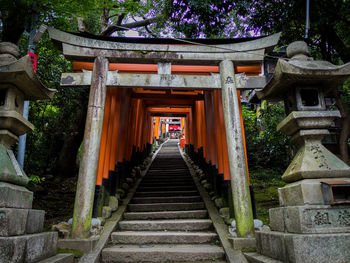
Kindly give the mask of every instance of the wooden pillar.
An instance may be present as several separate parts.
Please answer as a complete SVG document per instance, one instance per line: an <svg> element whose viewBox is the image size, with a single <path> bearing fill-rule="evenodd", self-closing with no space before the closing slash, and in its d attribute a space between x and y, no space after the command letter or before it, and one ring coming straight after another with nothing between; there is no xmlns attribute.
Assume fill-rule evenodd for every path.
<svg viewBox="0 0 350 263"><path fill-rule="evenodd" d="M159 129L160 117L154 117L155 121L154 130L154 137L157 139L159 139Z"/></svg>
<svg viewBox="0 0 350 263"><path fill-rule="evenodd" d="M224 115L226 135L231 179L231 185L232 189L235 215L237 226L237 233L238 237L253 237L254 233L253 212L252 214L251 199L249 189L246 166L241 123L240 117L239 104L237 95L236 82L234 72L233 61L225 60L220 63L220 71L222 91L222 99Z"/></svg>
<svg viewBox="0 0 350 263"><path fill-rule="evenodd" d="M107 59L102 57L95 57L94 66L92 74L92 80L89 98L87 115L85 127L82 154L79 171L77 188L74 208L72 230L72 238L86 238L90 236L90 230L92 213L95 187L95 183L98 163L100 144L102 126L106 93L106 83L109 63Z"/></svg>

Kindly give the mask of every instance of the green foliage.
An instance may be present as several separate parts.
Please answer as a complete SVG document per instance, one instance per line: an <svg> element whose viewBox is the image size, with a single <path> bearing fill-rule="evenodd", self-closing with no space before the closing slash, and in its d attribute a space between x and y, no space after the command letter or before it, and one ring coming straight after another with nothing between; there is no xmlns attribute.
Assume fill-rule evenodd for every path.
<svg viewBox="0 0 350 263"><path fill-rule="evenodd" d="M274 168L281 172L286 168L290 161L290 147L289 138L281 133L276 131L276 128L279 123L284 117L284 106L277 104L267 104L264 102L262 107L252 110L245 106L242 107L242 111L244 122L248 160L249 167L256 169L260 167L265 167Z"/></svg>
<svg viewBox="0 0 350 263"><path fill-rule="evenodd" d="M40 177L36 175L31 175L29 178L29 184L34 185L36 185L40 184L45 181L45 177Z"/></svg>
<svg viewBox="0 0 350 263"><path fill-rule="evenodd" d="M33 132L28 134L25 161L25 168L28 173L39 174L44 174L52 171L56 164L59 153L65 140L70 133L75 132L73 127L76 120L76 115L77 109L86 106L88 95L88 89L77 89L61 88L59 84L62 72L68 72L72 70L72 65L52 46L52 42L45 37L40 43L37 48L38 59L37 72L39 78L46 87L57 90L55 97L50 100L30 102L29 120L34 124L35 128Z"/></svg>
<svg viewBox="0 0 350 263"><path fill-rule="evenodd" d="M70 253L74 255L74 258L79 258L83 256L84 254L84 252L79 250L71 249L66 249L58 248L57 251L57 253Z"/></svg>

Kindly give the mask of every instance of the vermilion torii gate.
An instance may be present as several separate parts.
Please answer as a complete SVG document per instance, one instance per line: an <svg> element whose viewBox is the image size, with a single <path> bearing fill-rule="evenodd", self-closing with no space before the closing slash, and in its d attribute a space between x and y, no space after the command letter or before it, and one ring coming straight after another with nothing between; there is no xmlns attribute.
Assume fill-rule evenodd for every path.
<svg viewBox="0 0 350 263"><path fill-rule="evenodd" d="M95 36L86 37L48 28L50 38L59 45L67 59L75 61L74 68L85 71L74 73L62 73L61 86L90 87L90 93L88 109L73 219L73 238L83 238L88 236L90 228L96 179L101 180L109 170L113 170L118 160L130 158L133 146L143 149L147 143L152 143L153 115L166 112L164 107L176 108L178 113L186 115L186 144L194 146L195 151L204 145L204 156L224 174L225 178L231 180L235 216L239 236L244 237L252 236L254 232L253 218L249 191L241 124L239 101L237 90L248 89L261 89L265 84L265 77L245 74L252 67L261 68L266 50L272 48L277 44L280 34L238 43L233 40L217 40L214 45L202 43L185 45L180 41L145 39L138 42L119 38L99 38ZM220 121L225 128L220 131ZM203 124L203 132L198 128ZM229 162L225 166L225 157ZM92 65L85 62L94 62Z"/></svg>

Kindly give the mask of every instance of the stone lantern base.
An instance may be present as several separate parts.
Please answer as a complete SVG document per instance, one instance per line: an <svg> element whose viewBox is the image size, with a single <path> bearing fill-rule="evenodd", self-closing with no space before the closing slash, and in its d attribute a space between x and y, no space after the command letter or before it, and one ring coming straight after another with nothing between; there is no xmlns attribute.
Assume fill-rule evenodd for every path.
<svg viewBox="0 0 350 263"><path fill-rule="evenodd" d="M56 255L57 241L58 236L57 232L43 232L45 211L32 209L33 193L23 186L27 184L28 179L23 171L18 165L16 159L13 159L12 152L0 144L0 238L0 262L24 262L28 263L35 262L41 262L41 260L47 260L44 262L50 262L73 263L73 255L69 254Z"/></svg>
<svg viewBox="0 0 350 263"><path fill-rule="evenodd" d="M288 135L292 136L292 140L299 146L298 152L282 177L283 180L289 183L285 187L278 189L281 207L269 210L271 231L256 231L257 252L261 255L256 254L247 257L255 260L263 255L257 262L272 262L271 258L278 262L303 263L326 263L330 262L345 263L350 262L350 168L342 161L330 152L322 145L321 140L325 135L329 134L327 128L335 117L339 116L339 112L333 111L316 112L312 111L291 112L279 125L278 129Z"/></svg>

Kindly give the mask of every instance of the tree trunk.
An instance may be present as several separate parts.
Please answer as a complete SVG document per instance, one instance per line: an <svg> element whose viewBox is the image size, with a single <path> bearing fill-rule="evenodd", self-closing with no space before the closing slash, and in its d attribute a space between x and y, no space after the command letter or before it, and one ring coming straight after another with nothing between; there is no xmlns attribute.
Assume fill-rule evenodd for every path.
<svg viewBox="0 0 350 263"><path fill-rule="evenodd" d="M87 108L86 101L82 100L81 106L78 110L76 115L77 117L75 122L72 128L72 131L65 140L60 152L59 157L57 161L56 167L54 172L56 176L63 178L71 177L75 176L77 168L76 159L79 148L83 139Z"/></svg>

